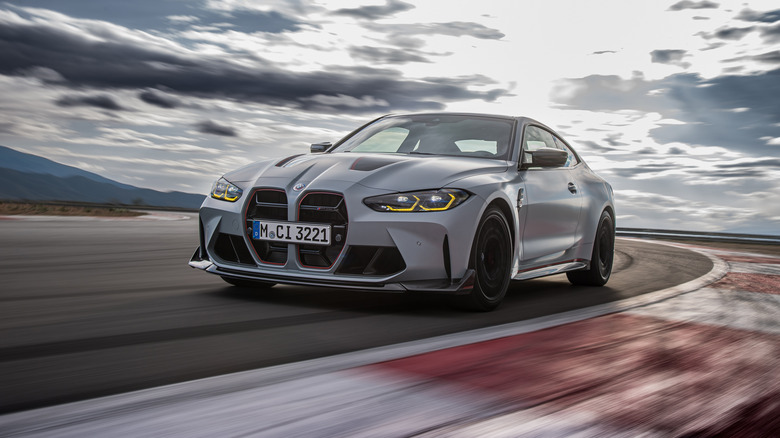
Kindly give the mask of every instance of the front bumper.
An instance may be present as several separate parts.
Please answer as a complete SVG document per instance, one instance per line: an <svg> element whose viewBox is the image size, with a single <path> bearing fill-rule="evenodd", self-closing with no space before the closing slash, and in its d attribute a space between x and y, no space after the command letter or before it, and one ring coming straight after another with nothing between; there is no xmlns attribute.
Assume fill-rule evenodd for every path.
<svg viewBox="0 0 780 438"><path fill-rule="evenodd" d="M473 269L468 269L462 279L454 280L423 280L385 283L381 281L368 281L329 275L308 275L297 272L292 274L281 271L277 273L267 273L244 269L236 266L225 267L218 266L202 253L201 248L198 247L189 262L189 266L211 273L225 277L240 279L295 285L329 287L348 289L397 293L412 292L456 294L468 294L472 290L474 285L475 273Z"/></svg>
<svg viewBox="0 0 780 438"><path fill-rule="evenodd" d="M397 213L377 212L364 205L361 200L387 192L342 181L328 181L300 193L274 179L261 179L256 182L241 202L233 203L207 198L200 209L200 247L190 262L192 266L223 277L279 283L396 292L413 291L455 293L469 293L473 283L473 274L468 267L473 238L485 201L475 195L453 210L427 213ZM252 220L266 220L333 224L337 245L317 255L316 248L305 248L296 244L270 245L252 238Z"/></svg>

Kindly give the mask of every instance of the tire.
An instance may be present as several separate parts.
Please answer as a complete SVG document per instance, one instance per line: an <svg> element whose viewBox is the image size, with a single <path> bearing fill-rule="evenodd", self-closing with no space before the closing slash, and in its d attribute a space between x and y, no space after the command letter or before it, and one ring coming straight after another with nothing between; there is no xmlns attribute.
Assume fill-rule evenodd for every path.
<svg viewBox="0 0 780 438"><path fill-rule="evenodd" d="M609 212L604 211L601 216L596 232L590 263L590 269L567 272L567 277L570 282L575 285L596 286L602 286L606 284L611 275L614 257L614 245L615 237L613 220Z"/></svg>
<svg viewBox="0 0 780 438"><path fill-rule="evenodd" d="M221 276L222 280L234 286L246 288L258 288L263 289L272 287L276 284L271 282L257 281L238 279L229 277Z"/></svg>
<svg viewBox="0 0 780 438"><path fill-rule="evenodd" d="M512 246L511 235L508 223L501 210L496 207L490 207L484 214L477 228L472 249L470 267L475 270L476 276L473 289L469 294L457 297L459 307L475 311L491 311L500 305L505 296L511 280L512 252Z"/></svg>

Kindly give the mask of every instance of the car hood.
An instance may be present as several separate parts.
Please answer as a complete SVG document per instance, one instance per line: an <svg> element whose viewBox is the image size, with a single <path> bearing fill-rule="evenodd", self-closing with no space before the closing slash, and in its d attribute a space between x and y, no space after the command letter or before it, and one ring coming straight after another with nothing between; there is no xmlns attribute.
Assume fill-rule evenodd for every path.
<svg viewBox="0 0 780 438"><path fill-rule="evenodd" d="M313 154L294 156L282 159L268 160L250 165L225 175L226 180L236 183L241 182L259 184L266 178L277 178L285 180L284 186L293 181L317 186L329 181L340 181L349 182L377 189L400 191L439 188L444 187L460 179L479 174L505 172L508 166L506 161L481 158L435 156L415 155L338 153L334 154Z"/></svg>

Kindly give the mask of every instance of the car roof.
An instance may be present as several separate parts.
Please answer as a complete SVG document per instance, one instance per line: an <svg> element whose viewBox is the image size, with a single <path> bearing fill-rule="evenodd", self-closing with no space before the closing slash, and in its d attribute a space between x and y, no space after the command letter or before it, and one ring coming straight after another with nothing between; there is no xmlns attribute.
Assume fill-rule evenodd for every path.
<svg viewBox="0 0 780 438"><path fill-rule="evenodd" d="M547 127L544 124L536 120L526 116L514 116L498 114L482 113L458 112L422 112L420 113L395 113L387 114L379 118L393 117L416 116L452 116L475 117L481 117L494 118L517 121L523 121Z"/></svg>

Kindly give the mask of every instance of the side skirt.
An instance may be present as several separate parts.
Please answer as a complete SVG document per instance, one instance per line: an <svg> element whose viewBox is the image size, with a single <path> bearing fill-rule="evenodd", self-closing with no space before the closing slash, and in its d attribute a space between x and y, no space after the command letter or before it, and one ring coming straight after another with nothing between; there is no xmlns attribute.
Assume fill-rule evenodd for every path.
<svg viewBox="0 0 780 438"><path fill-rule="evenodd" d="M529 269L518 272L513 278L513 280L522 280L552 275L564 272L585 269L589 266L589 260L579 259L572 260L563 262Z"/></svg>

